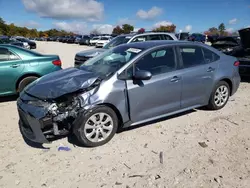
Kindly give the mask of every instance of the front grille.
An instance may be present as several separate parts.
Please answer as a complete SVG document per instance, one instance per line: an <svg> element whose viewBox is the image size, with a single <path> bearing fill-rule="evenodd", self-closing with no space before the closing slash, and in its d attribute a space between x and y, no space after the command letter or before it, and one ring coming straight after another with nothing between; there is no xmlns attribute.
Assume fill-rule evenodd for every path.
<svg viewBox="0 0 250 188"><path fill-rule="evenodd" d="M82 64L89 59L89 57L81 56L76 56L75 59L75 64L77 65L81 65Z"/></svg>

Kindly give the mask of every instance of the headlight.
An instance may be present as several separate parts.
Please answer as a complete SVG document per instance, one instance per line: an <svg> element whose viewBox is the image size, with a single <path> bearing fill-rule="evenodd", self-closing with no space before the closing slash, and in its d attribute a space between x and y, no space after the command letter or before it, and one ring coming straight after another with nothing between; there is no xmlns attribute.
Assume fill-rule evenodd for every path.
<svg viewBox="0 0 250 188"><path fill-rule="evenodd" d="M27 104L32 105L38 107L48 107L46 106L51 105L47 102L46 102L39 100L35 100L37 101L28 101Z"/></svg>

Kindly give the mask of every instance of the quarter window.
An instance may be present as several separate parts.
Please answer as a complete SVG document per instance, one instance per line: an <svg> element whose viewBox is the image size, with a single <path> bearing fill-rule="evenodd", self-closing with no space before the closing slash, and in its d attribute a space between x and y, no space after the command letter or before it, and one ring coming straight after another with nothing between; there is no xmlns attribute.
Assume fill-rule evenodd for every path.
<svg viewBox="0 0 250 188"><path fill-rule="evenodd" d="M8 61L9 59L9 51L8 50L4 48L0 48L0 61Z"/></svg>
<svg viewBox="0 0 250 188"><path fill-rule="evenodd" d="M204 58L206 63L211 63L216 61L219 60L220 57L218 55L211 51L205 48L202 48L204 56Z"/></svg>
<svg viewBox="0 0 250 188"><path fill-rule="evenodd" d="M192 67L204 64L205 63L203 53L201 48L196 46L188 47L189 46L181 47L180 48L180 52L182 57L183 67L185 68Z"/></svg>
<svg viewBox="0 0 250 188"><path fill-rule="evenodd" d="M151 75L156 75L169 72L176 70L177 66L176 68L175 54L173 48L163 48L165 49L156 50L146 55L138 61L135 65L135 71L138 70L144 70L149 71L153 74Z"/></svg>

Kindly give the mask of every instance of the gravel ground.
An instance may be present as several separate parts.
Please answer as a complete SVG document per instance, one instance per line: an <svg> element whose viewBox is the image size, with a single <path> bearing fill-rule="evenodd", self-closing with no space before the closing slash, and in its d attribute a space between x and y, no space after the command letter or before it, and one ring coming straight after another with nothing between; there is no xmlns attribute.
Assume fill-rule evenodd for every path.
<svg viewBox="0 0 250 188"><path fill-rule="evenodd" d="M159 121L142 127L138 127L118 134L106 145L96 148L83 148L76 146L67 138L46 145L42 148L26 145L18 129L18 118L15 99L11 97L1 99L0 108L1 112L0 161L0 187L10 188L15 187L26 188L30 187L69 188L85 187L90 188L100 187L109 188L113 187L130 188L134 187L167 188L235 188L250 187L250 115L250 100L249 96L250 84L243 81L238 91L229 101L226 107L219 111L214 112L202 110L194 110L184 114ZM37 51L48 54L59 54L65 67L72 66L75 53L88 47L50 42L37 42L38 46ZM58 151L59 146L69 146L72 151Z"/></svg>

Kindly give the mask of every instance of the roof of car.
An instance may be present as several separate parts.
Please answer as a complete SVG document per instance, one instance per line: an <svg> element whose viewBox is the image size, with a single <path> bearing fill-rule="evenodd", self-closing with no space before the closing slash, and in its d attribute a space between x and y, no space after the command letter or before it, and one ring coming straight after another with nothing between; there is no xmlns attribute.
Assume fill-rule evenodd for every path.
<svg viewBox="0 0 250 188"><path fill-rule="evenodd" d="M125 46L133 48L136 48L147 49L157 46L165 45L178 44L199 44L201 43L196 43L188 41L182 41L166 40L160 40L158 41L150 41L138 42L130 43L119 45L120 46Z"/></svg>
<svg viewBox="0 0 250 188"><path fill-rule="evenodd" d="M162 32L147 32L143 33L135 33L127 34L117 35L120 36L129 36L127 37L131 36L130 37L141 35L139 36L150 35L161 34L165 34L173 36L176 35L174 33Z"/></svg>

